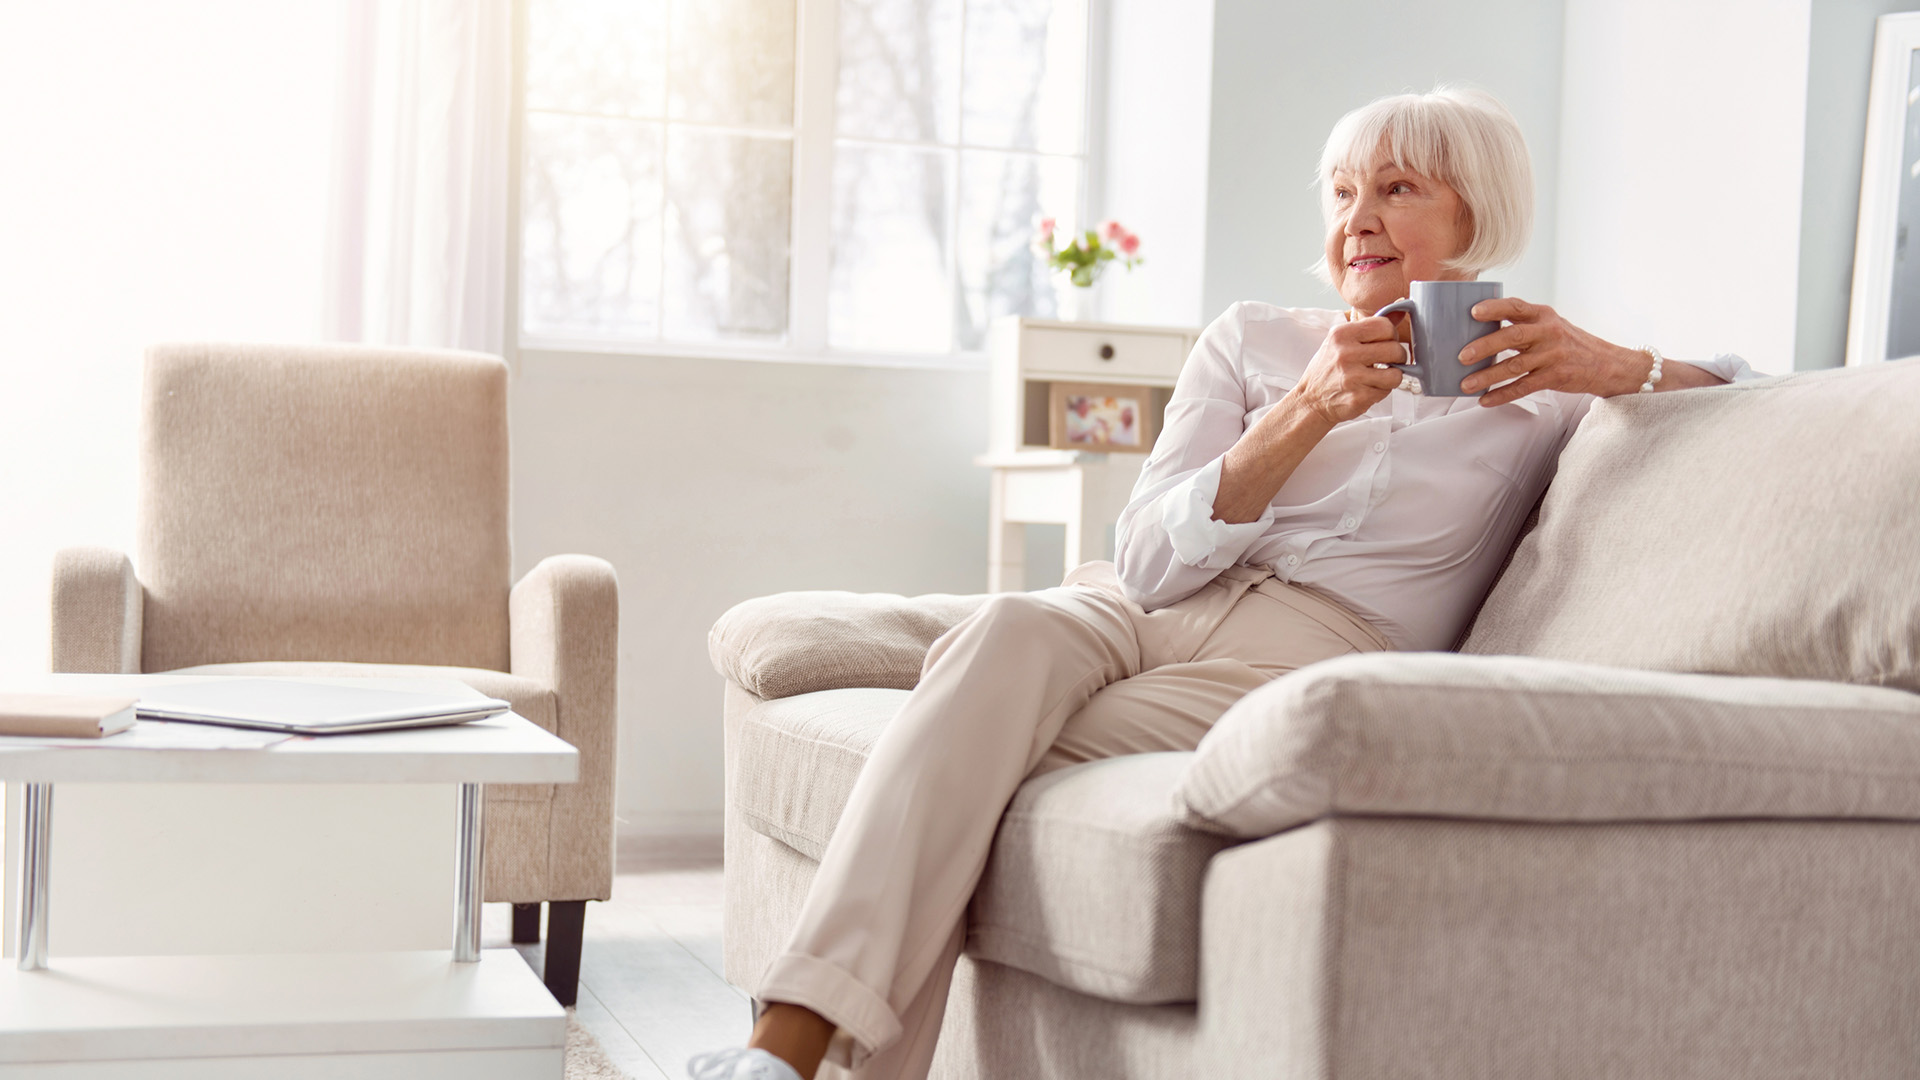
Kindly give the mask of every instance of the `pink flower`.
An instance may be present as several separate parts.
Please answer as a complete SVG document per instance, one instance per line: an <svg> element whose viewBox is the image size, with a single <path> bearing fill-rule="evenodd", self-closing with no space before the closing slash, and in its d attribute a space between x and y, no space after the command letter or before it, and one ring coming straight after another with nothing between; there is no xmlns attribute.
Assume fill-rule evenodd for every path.
<svg viewBox="0 0 1920 1080"><path fill-rule="evenodd" d="M1055 232L1058 223L1054 217L1043 217L1039 219L1038 228L1039 234L1043 237L1050 240Z"/></svg>
<svg viewBox="0 0 1920 1080"><path fill-rule="evenodd" d="M1125 229L1117 220L1109 219L1101 227L1102 234L1106 240L1117 240L1128 234Z"/></svg>
<svg viewBox="0 0 1920 1080"><path fill-rule="evenodd" d="M1118 239L1118 247L1120 251L1129 256L1136 254L1140 245L1140 239L1137 234L1128 233Z"/></svg>

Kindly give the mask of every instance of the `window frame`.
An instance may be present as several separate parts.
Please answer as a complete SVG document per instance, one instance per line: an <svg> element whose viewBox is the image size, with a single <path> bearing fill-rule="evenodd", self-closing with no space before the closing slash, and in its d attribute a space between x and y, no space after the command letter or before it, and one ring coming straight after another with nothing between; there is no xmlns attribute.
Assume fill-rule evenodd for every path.
<svg viewBox="0 0 1920 1080"><path fill-rule="evenodd" d="M792 131L793 160L788 269L788 325L783 342L600 339L523 334L521 330L524 153L525 147L528 30L531 0L513 0L513 64L508 141L505 348L510 365L518 372L529 355L543 359L597 356L701 358L896 368L985 370L986 351L915 352L834 347L828 343L828 302L832 265L832 225L840 0L796 0L795 98ZM1102 218L1107 0L1087 0L1079 202L1085 222ZM959 287L957 243L958 191L948 241L948 287ZM957 143L952 148L956 156L967 148ZM1037 157L1072 156L1032 152Z"/></svg>

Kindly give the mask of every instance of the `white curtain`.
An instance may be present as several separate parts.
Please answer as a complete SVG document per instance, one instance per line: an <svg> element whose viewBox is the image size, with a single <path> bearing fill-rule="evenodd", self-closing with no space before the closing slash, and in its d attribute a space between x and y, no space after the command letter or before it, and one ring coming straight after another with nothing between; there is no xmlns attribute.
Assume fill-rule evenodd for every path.
<svg viewBox="0 0 1920 1080"><path fill-rule="evenodd" d="M512 0L346 0L337 94L334 162L329 202L324 336L337 340L464 348L500 354L505 336L508 146L511 79Z"/></svg>

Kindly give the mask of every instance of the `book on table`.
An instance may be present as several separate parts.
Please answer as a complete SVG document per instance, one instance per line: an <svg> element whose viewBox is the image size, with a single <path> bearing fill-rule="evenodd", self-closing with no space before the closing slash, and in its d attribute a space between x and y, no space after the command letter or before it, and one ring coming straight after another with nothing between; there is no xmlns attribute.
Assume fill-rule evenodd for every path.
<svg viewBox="0 0 1920 1080"><path fill-rule="evenodd" d="M75 695L36 693L0 693L0 736L95 738L113 734L131 727L136 720L136 698L126 696Z"/></svg>

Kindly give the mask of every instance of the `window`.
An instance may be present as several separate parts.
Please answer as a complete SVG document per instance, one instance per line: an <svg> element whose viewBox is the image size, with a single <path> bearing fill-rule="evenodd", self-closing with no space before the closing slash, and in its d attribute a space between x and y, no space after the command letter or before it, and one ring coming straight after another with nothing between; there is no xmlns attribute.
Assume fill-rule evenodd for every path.
<svg viewBox="0 0 1920 1080"><path fill-rule="evenodd" d="M530 0L521 170L521 338L541 342L641 347L724 342L807 353L941 354L981 350L991 318L1010 313L1051 316L1055 299L1045 265L1027 248L1036 216L1076 220L1086 198L1087 0Z"/></svg>

